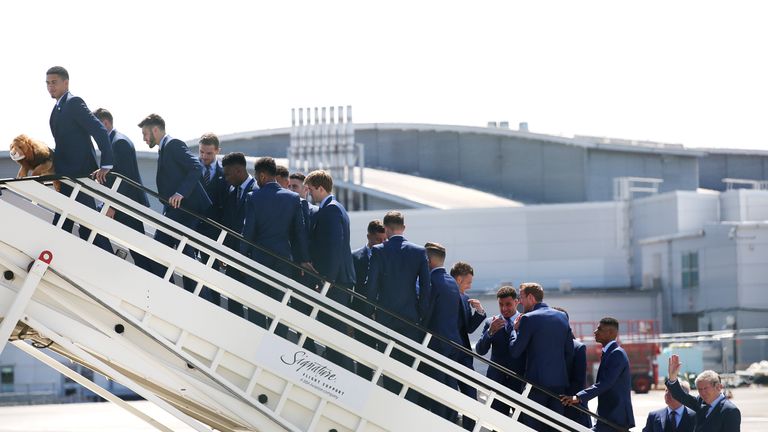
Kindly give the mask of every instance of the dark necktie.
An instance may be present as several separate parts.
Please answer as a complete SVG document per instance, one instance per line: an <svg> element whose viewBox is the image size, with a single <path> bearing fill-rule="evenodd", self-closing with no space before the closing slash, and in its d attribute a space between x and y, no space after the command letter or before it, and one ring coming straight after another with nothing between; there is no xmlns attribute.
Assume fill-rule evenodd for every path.
<svg viewBox="0 0 768 432"><path fill-rule="evenodd" d="M670 411L667 420L664 430L664 432L676 432L677 428L676 417L677 413L674 411Z"/></svg>
<svg viewBox="0 0 768 432"><path fill-rule="evenodd" d="M203 180L205 185L207 186L209 184L211 176L210 174L210 170L209 166L204 166Z"/></svg>
<svg viewBox="0 0 768 432"><path fill-rule="evenodd" d="M238 204L241 198L242 189L243 188L239 187L236 190L237 198Z"/></svg>

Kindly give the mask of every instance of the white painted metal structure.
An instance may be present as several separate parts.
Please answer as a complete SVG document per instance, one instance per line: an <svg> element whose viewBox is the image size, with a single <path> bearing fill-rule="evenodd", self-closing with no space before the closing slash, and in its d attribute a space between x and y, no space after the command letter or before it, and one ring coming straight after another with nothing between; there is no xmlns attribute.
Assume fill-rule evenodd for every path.
<svg viewBox="0 0 768 432"><path fill-rule="evenodd" d="M246 431L350 431L463 430L404 398L409 388L477 420L476 430L522 431L531 430L517 421L523 412L566 432L588 430L527 399L530 383L521 396L426 348L431 334L420 344L400 336L365 317L326 298L329 283L320 294L221 246L223 233L216 243L127 199L92 181L63 179L78 193L86 193L105 203L100 214L35 181L5 181L0 208L0 271L4 276L0 283L0 349L8 340L52 367L57 366L27 343L42 344L121 383L197 430ZM90 244L98 232L120 247L135 250L170 269L162 279ZM261 328L197 296L204 285L271 318L269 329ZM169 248L103 215L110 206L132 215L152 228L162 230L181 239L178 249ZM365 379L301 347L307 336L375 370L372 380ZM286 293L279 302L210 268L216 258ZM481 400L473 400L434 381L418 369L425 363L477 389ZM321 311L380 341L383 353L313 319ZM66 217L93 230L87 242L49 223L51 212L61 213L60 226ZM174 272L198 281L196 292L191 294L168 281ZM186 243L211 255L205 264L181 254ZM279 322L300 333L298 344L274 334ZM495 398L515 407L514 417L506 417L489 407ZM404 384L398 395L376 384L383 375ZM292 296L313 306L309 317L287 305ZM409 366L389 357L393 350L404 351L416 359ZM106 398L124 406L120 400L80 378L72 377ZM170 430L155 420L125 407L160 430Z"/></svg>

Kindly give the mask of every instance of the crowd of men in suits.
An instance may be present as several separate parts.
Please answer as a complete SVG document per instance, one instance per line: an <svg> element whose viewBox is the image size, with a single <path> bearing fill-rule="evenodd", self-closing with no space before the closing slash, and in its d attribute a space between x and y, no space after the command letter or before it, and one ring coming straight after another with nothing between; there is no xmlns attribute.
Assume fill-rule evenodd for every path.
<svg viewBox="0 0 768 432"><path fill-rule="evenodd" d="M594 384L586 387L586 347L573 336L566 311L544 304L544 290L537 282L499 288L496 294L500 314L489 317L480 301L468 297L475 271L467 262L458 262L446 270L446 248L436 242L417 245L405 239L405 215L395 210L368 224L364 247L351 251L350 221L344 206L333 196L333 179L328 172L291 173L268 156L257 160L251 177L243 153L230 153L220 158L220 139L210 132L200 137L198 155L194 155L183 141L168 136L164 119L151 113L138 124L149 147L159 147L156 181L165 216L210 238L218 238L220 229L203 223L191 213L202 215L241 235L247 242L227 234L222 244L265 266L315 289L330 281L328 297L421 344L425 329L441 337L430 339L429 347L455 362L474 368L469 335L483 324L482 335L475 348L477 355L487 355L504 369L490 366L486 376L502 386L521 393L526 381L533 385L529 398L590 428L593 421L584 411L588 400L598 398L597 415L623 428L634 427L631 399L631 376L627 354L618 343L619 321L610 317L603 318L593 335L604 351ZM74 177L92 176L101 183L115 181L105 174L111 170L141 184L135 149L129 138L114 129L114 118L106 108L90 112L82 99L69 94L67 70L54 66L45 75L50 95L57 101L49 121L56 144L54 164L58 173ZM674 355L670 362L666 411L655 412L643 431L685 431L690 422L699 431L738 431L739 412L722 394L718 375L708 370L697 379L700 397L694 399L677 379L679 360ZM230 265L215 261L213 267L277 300L283 298L280 291ZM477 398L477 390L436 369L422 364L423 372L472 398ZM372 346L377 341L320 311L317 320ZM323 353L328 359L370 379L374 372L328 347ZM451 421L457 421L457 412L408 390L405 396ZM268 318L228 298L227 309L266 328ZM168 268L130 250L135 265L163 277ZM107 215L143 234L143 223L129 215L110 209ZM117 191L144 206L148 206L146 192L123 183ZM177 247L179 240L158 228L154 239L171 247ZM536 431L551 430L549 426L525 414L520 419ZM205 262L210 258L187 244L182 253ZM203 287L201 295L213 303L222 304L219 293ZM513 408L496 399L491 407L509 416ZM397 393L401 385L384 375L382 386ZM411 365L413 357L394 349L392 357ZM311 307L294 298L289 305L308 314ZM81 193L76 200L95 209L94 199ZM95 245L113 251L108 240L97 235ZM184 276L183 287L192 293L196 283ZM611 425L598 420L594 430L613 430ZM475 420L464 416L463 427L472 431ZM101 151L101 159L98 165L91 136ZM73 189L64 183L60 192L69 195ZM87 239L91 231L81 226L80 235ZM287 329L278 326L276 332L284 335ZM352 297L346 288L352 288L357 295ZM315 347L310 339L305 347Z"/></svg>

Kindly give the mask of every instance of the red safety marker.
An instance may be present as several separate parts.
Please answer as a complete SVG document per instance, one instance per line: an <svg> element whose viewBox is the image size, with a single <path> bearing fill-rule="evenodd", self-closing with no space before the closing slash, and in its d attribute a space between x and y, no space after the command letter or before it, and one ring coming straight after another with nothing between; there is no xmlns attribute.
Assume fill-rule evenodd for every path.
<svg viewBox="0 0 768 432"><path fill-rule="evenodd" d="M38 260L40 260L44 262L50 266L53 256L51 252L47 250L45 250L39 254Z"/></svg>

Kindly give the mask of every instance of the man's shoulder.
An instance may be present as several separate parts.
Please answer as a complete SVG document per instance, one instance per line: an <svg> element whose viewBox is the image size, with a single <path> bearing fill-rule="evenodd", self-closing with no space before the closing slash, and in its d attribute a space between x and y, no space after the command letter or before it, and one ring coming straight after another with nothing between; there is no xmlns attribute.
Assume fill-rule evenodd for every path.
<svg viewBox="0 0 768 432"><path fill-rule="evenodd" d="M740 413L740 411L736 405L729 399L727 398L723 398L721 411L729 411L734 410Z"/></svg>
<svg viewBox="0 0 768 432"><path fill-rule="evenodd" d="M362 257L365 252L366 246L365 246L352 250L352 253L353 257L360 258Z"/></svg>
<svg viewBox="0 0 768 432"><path fill-rule="evenodd" d="M652 411L648 413L648 418L656 418L660 419L666 417L667 413L667 409L668 408L665 407Z"/></svg>

